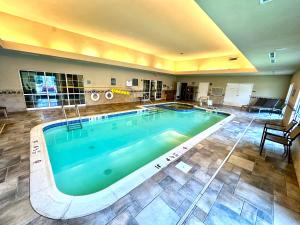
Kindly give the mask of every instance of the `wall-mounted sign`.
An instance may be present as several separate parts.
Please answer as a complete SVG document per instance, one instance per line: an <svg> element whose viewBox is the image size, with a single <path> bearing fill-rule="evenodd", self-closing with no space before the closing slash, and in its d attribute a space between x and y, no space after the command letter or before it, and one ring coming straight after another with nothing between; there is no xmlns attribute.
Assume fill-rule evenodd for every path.
<svg viewBox="0 0 300 225"><path fill-rule="evenodd" d="M111 78L111 84L112 86L116 85L116 78Z"/></svg>
<svg viewBox="0 0 300 225"><path fill-rule="evenodd" d="M134 78L133 80L132 78L132 86L138 86L138 79Z"/></svg>

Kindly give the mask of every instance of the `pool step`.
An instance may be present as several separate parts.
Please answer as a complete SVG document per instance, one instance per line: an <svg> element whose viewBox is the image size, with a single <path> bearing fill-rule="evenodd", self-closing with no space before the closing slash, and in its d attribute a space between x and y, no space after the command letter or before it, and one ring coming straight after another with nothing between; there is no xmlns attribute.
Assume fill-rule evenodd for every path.
<svg viewBox="0 0 300 225"><path fill-rule="evenodd" d="M154 111L159 109L156 107L148 107L149 110Z"/></svg>
<svg viewBox="0 0 300 225"><path fill-rule="evenodd" d="M161 113L165 111L162 110L148 110L150 111L146 111L145 115L144 113L143 116L148 116Z"/></svg>
<svg viewBox="0 0 300 225"><path fill-rule="evenodd" d="M156 107L148 107L149 112L160 112L165 111L163 109Z"/></svg>
<svg viewBox="0 0 300 225"><path fill-rule="evenodd" d="M69 123L67 127L68 127L68 131L72 130L81 129L82 129L82 125L81 122L78 122L74 123Z"/></svg>
<svg viewBox="0 0 300 225"><path fill-rule="evenodd" d="M82 123L80 114L79 109L77 103L75 106L75 111L76 115L78 118L78 120L72 121L70 123L66 114L64 106L62 104L62 111L64 115L66 122L67 129L68 131L78 129L82 129Z"/></svg>

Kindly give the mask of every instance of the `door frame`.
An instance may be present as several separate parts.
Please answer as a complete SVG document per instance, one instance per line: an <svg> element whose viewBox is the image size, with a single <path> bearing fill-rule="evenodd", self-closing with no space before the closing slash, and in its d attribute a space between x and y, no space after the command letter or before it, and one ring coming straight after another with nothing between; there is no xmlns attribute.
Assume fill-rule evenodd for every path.
<svg viewBox="0 0 300 225"><path fill-rule="evenodd" d="M161 80L154 80L150 79L148 80L144 80L143 83L143 101L147 101L151 100L151 95L153 92L154 100L160 100L162 99L163 85L163 81ZM161 82L161 97L159 98L157 98L157 86L158 82ZM149 83L149 91L144 91L144 81L148 81ZM154 91L152 91L152 85L154 82ZM144 97L147 93L148 98L144 98Z"/></svg>
<svg viewBox="0 0 300 225"><path fill-rule="evenodd" d="M145 101L149 101L150 99L150 91L151 87L150 89L151 80L143 80L143 93L142 91L143 95L142 94L143 98L142 100ZM149 83L149 91L144 91L144 81L148 81ZM149 98L145 98L146 94L148 97Z"/></svg>
<svg viewBox="0 0 300 225"><path fill-rule="evenodd" d="M163 82L160 80L156 80L156 85L155 90L156 88L155 95L155 100L161 100L162 98L163 86ZM162 82L161 83L160 98L157 97L158 91L158 82Z"/></svg>

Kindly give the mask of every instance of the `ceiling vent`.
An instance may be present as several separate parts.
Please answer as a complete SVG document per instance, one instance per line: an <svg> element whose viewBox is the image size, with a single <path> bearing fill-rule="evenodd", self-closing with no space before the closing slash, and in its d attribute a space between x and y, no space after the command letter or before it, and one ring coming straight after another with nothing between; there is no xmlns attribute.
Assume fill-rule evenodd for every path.
<svg viewBox="0 0 300 225"><path fill-rule="evenodd" d="M234 61L238 60L238 57L231 57L230 56L229 61Z"/></svg>
<svg viewBox="0 0 300 225"><path fill-rule="evenodd" d="M273 0L259 0L260 5L261 4L265 4L271 2Z"/></svg>
<svg viewBox="0 0 300 225"><path fill-rule="evenodd" d="M231 57L230 56L229 61L234 61L238 60L238 57Z"/></svg>
<svg viewBox="0 0 300 225"><path fill-rule="evenodd" d="M269 54L269 58L271 63L276 63L276 52L270 52Z"/></svg>

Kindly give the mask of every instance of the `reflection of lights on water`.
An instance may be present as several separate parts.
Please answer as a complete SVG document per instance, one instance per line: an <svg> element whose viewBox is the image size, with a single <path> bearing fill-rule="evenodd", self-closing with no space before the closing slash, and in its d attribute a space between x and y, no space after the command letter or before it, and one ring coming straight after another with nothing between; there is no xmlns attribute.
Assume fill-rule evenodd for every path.
<svg viewBox="0 0 300 225"><path fill-rule="evenodd" d="M189 137L174 130L168 130L166 131L165 131L158 135L160 137L169 142L174 142L174 141L178 142L180 140L184 139L188 139Z"/></svg>
<svg viewBox="0 0 300 225"><path fill-rule="evenodd" d="M178 132L174 130L167 130L169 131L165 131L157 135L151 137L151 141L152 139L154 144L160 142L170 143L171 142L179 142L179 141L184 139L185 140L189 138L189 137ZM136 143L129 146L124 147L116 150L110 153L109 156L117 157L121 157L121 156L129 153L129 149L131 151L130 153L130 154L134 153L132 151L139 151L140 149L139 145L140 146L143 146L145 141L143 140L137 142Z"/></svg>
<svg viewBox="0 0 300 225"><path fill-rule="evenodd" d="M144 143L144 140L142 140L134 144L118 149L110 153L109 156L119 156L123 154L128 154L128 150L131 149L131 151L134 147L132 146L135 146L136 149L134 150L136 151L140 149L136 146L141 145ZM130 152L131 154L133 153L131 152Z"/></svg>

